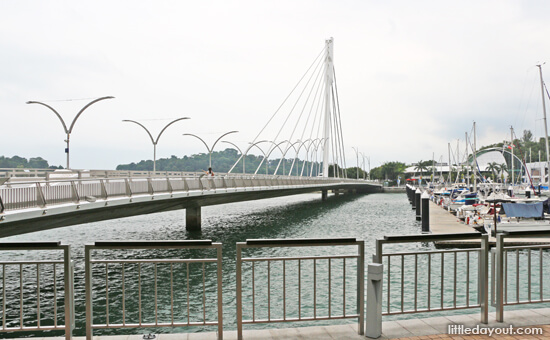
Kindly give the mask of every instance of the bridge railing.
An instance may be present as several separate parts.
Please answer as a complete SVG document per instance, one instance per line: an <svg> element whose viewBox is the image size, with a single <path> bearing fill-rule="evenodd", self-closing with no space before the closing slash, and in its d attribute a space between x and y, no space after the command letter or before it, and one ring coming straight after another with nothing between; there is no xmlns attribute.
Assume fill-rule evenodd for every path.
<svg viewBox="0 0 550 340"><path fill-rule="evenodd" d="M237 258L236 266L237 278L236 287L237 309L237 325L238 339L243 339L243 324L292 322L358 318L358 334L364 334L364 241L353 238L334 239L271 239L249 240L237 243ZM355 254L338 254L306 255L259 257L250 256L250 248L283 248L288 255L291 247L310 247L309 253L314 252L313 247L321 247L320 251L348 250L350 246L355 247ZM310 307L302 309L302 300L307 300ZM248 257L243 257L243 252L248 251Z"/></svg>
<svg viewBox="0 0 550 340"><path fill-rule="evenodd" d="M86 327L86 339L93 340L93 329L150 328L204 326L217 326L219 339L223 339L222 259L222 245L208 240L192 241L111 241L97 242L85 246ZM150 254L140 259L135 250L144 250L158 257L152 259ZM215 266L216 276L214 283L210 272L206 266ZM216 286L217 293L213 296L207 293L207 287ZM97 308L94 313L94 301Z"/></svg>
<svg viewBox="0 0 550 340"><path fill-rule="evenodd" d="M65 339L70 340L74 323L74 309L73 266L71 259L70 246L55 242L36 242L14 243L6 243L0 243L0 251L16 251L22 255L12 255L11 261L0 261L1 279L0 285L2 293L0 298L2 302L1 324L0 332L65 330ZM32 254L41 253L40 260ZM18 260L19 256L24 257L28 259ZM61 252L61 256L55 255Z"/></svg>
<svg viewBox="0 0 550 340"><path fill-rule="evenodd" d="M47 181L6 183L0 186L0 213L5 211L49 206L57 204L78 203L86 201L91 202L119 197L131 197L139 195L150 195L166 193L200 191L227 192L241 190L264 190L296 187L301 186L320 186L329 184L352 183L357 183L357 180L350 179L307 177L269 176L218 176L210 177L202 174L197 177L147 177L125 178L93 178L69 180L53 180Z"/></svg>

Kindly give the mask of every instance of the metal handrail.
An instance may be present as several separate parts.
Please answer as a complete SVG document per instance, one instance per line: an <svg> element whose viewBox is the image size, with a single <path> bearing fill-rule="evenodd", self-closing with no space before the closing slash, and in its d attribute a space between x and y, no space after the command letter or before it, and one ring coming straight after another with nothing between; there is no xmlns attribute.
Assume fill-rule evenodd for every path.
<svg viewBox="0 0 550 340"><path fill-rule="evenodd" d="M243 339L243 325L257 323L273 323L358 318L358 333L364 335L364 241L351 238L343 238L341 239L255 239L237 243L237 260L236 264L237 278L236 288L237 300L237 329L238 339ZM265 257L243 257L243 251L252 248L324 247L333 246L357 246L357 254L353 255L346 254L342 255L300 256L283 257L279 256ZM257 262L265 262L267 266L267 319L256 318L255 276L253 271ZM301 271L302 261L313 261L313 295L314 299L313 316L302 316L301 303L303 285ZM333 259L341 259L343 264L342 269L342 277L344 281L342 285L343 306L342 307L343 315L335 315L331 308L331 295L333 287L331 273L331 264ZM317 260L326 260L328 264L328 315L317 315L317 280L319 275L317 271ZM356 301L357 313L351 314L346 314L346 259L351 259L357 260L357 296ZM283 286L282 299L282 317L272 317L271 280L271 265L275 262L282 263L282 282ZM288 317L287 312L287 286L290 286L288 280L287 262L296 261L298 268L297 280L298 296L298 317ZM251 281L252 289L252 320L243 319L243 266L244 262L250 262L252 277Z"/></svg>
<svg viewBox="0 0 550 340"><path fill-rule="evenodd" d="M218 339L223 339L223 310L222 287L222 244L213 242L209 240L180 240L176 241L168 240L164 241L101 241L85 245L85 277L86 299L86 340L93 340L93 329L118 328L178 327L199 326L218 326ZM94 250L110 250L114 252L121 250L132 250L134 249L150 250L161 249L209 250L216 251L216 256L212 258L178 258L154 259L96 259L92 257ZM190 311L190 264L202 264L202 321L191 320ZM142 265L152 265L154 269L153 283L155 288L154 301L154 322L145 321L142 312ZM157 294L157 287L159 280L157 273L158 266L163 264L169 266L170 296L170 321L158 320L159 300ZM137 265L138 287L138 322L132 322L126 319L125 293L126 279L129 275L131 266L126 267L125 265ZM109 293L116 281L109 280L109 266L120 265L121 269L120 289L122 293L121 323L112 323L109 312L110 302ZM104 266L105 323L94 323L93 310L93 282L98 282L93 270L94 266ZM205 266L208 262L216 264L217 280L216 284L217 290L217 320L206 320L206 272ZM183 306L176 306L174 295L178 288L174 278L174 266L179 264L185 265L187 277L185 281L187 288L181 287L183 291L187 290L187 305L182 307L187 309L187 319L176 319L174 310ZM162 278L161 283L167 278Z"/></svg>
<svg viewBox="0 0 550 340"><path fill-rule="evenodd" d="M286 180L288 183L281 187L279 176L255 176L237 176L228 178L242 178L243 182L239 185L233 180L234 187L228 187L224 177L217 177L205 179L200 177L189 178L171 176L167 177L127 178L98 178L64 179L57 180L10 183L0 186L0 212L12 210L32 208L42 208L53 205L70 203L77 204L84 201L106 200L113 197L134 197L138 195L145 195L154 196L158 194L168 194L197 191L203 194L210 189L214 192L229 192L229 189L239 189L246 190L248 186L254 190L272 190L295 187L321 187L325 185L343 184L356 184L356 180L304 178L291 177ZM190 189L189 183L196 183L198 188ZM221 184L214 182L219 179L223 180ZM248 184L244 180L248 180Z"/></svg>
<svg viewBox="0 0 550 340"><path fill-rule="evenodd" d="M74 328L74 292L73 277L74 269L71 259L70 246L57 242L5 242L0 244L0 251L40 251L47 250L62 251L63 255L63 260L21 260L1 261L2 275L1 283L2 289L2 311L0 332L27 331L64 330L66 340L72 339L72 332ZM19 280L19 297L18 301L19 307L14 306L14 310L18 308L19 327L7 327L8 323L16 320L7 320L12 318L8 316L8 300L6 294L7 268L14 267L18 272ZM28 305L24 301L23 295L25 282L23 273L28 271L28 266L33 266L36 270L36 275L34 283L36 284L36 313L39 317L36 320L36 324L30 325L25 325L25 318L24 311L29 309ZM40 276L44 274L43 266L52 264L53 268L51 280L52 280L53 294L52 301L47 301L49 305L53 305L53 311L49 312L43 308L41 309L44 297L41 293L41 281L45 280ZM63 265L64 301L64 306L63 310L65 318L64 324L59 324L58 319L58 302L57 265ZM53 319L53 325L41 325L42 313Z"/></svg>
<svg viewBox="0 0 550 340"><path fill-rule="evenodd" d="M488 251L489 247L487 234L475 233L453 234L407 235L386 236L382 239L376 239L376 251L373 257L373 262L379 265L383 263L383 257L387 258L386 272L387 308L382 314L387 315L461 309L470 308L481 308L481 323L488 323ZM452 240L480 240L480 245L478 249L456 250L418 251L390 253L383 253L383 244L417 243L441 241L450 241ZM467 259L467 266L463 269L467 278L467 300L465 306L458 306L456 301L457 287L457 257L458 253L466 253ZM428 294L427 301L427 308L418 308L417 302L418 290L418 256L427 256ZM405 294L404 286L405 274L405 256L414 257L414 308L406 311L404 307L405 302L404 298ZM399 261L397 265L401 274L401 293L400 309L396 311L391 311L391 287L392 257L397 257ZM440 306L432 309L430 299L431 287L432 255L440 257L440 289ZM478 253L478 304L469 304L469 265L471 252ZM444 301L445 267L445 254L452 254L454 262L453 271L453 293L455 297L452 306L445 306ZM382 304L381 300L376 302Z"/></svg>

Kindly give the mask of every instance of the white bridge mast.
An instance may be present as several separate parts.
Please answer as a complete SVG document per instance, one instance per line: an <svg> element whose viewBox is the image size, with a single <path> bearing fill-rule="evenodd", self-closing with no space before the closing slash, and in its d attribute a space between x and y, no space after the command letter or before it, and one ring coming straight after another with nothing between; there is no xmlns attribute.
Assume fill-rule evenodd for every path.
<svg viewBox="0 0 550 340"><path fill-rule="evenodd" d="M333 38L331 37L325 41L326 45L325 70L325 113L324 132L323 139L324 137L323 160L323 177L328 177L329 173L329 149L331 144L330 137L331 126L332 88L334 79L333 60ZM336 174L337 169L334 169Z"/></svg>

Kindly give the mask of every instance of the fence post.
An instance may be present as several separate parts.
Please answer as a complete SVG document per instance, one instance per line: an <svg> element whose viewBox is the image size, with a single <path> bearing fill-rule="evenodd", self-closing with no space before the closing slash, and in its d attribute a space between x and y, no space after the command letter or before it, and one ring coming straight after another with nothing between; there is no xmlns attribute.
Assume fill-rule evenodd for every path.
<svg viewBox="0 0 550 340"><path fill-rule="evenodd" d="M132 197L132 194L130 182L131 179L126 178L124 179L125 185L126 196L131 197Z"/></svg>
<svg viewBox="0 0 550 340"><path fill-rule="evenodd" d="M358 332L359 335L364 335L365 320L365 291L364 293L365 286L364 269L365 256L364 245L364 241L360 241L358 252L358 259L357 263L358 269L358 273L357 277L358 283L358 311L359 316L358 325L359 323Z"/></svg>
<svg viewBox="0 0 550 340"><path fill-rule="evenodd" d="M496 312L496 322L503 322L503 312L504 302L503 291L504 287L503 283L504 275L503 264L504 266L504 235L497 233L496 236L496 298L495 302Z"/></svg>
<svg viewBox="0 0 550 340"><path fill-rule="evenodd" d="M93 320L92 297L92 275L91 254L91 245L85 245L85 297L86 301L85 305L86 311L86 340L93 340L93 332L92 328Z"/></svg>
<svg viewBox="0 0 550 340"><path fill-rule="evenodd" d="M243 340L243 330L242 299L242 268L241 270L242 262L242 243L237 241L236 248L236 293L237 315L237 332L238 340Z"/></svg>
<svg viewBox="0 0 550 340"><path fill-rule="evenodd" d="M71 261L70 245L63 245L64 257L64 279L65 301L64 307L65 309L65 340L71 340L74 321L74 299L73 284L74 280L73 275L73 267Z"/></svg>
<svg viewBox="0 0 550 340"><path fill-rule="evenodd" d="M478 293L481 295L481 299L480 303L481 307L481 323L486 324L488 323L488 311L489 307L488 298L488 287L489 283L488 274L489 247L488 240L488 235L486 234L481 236L480 255L481 260L480 263L481 268L480 273L479 279L481 282L481 288Z"/></svg>
<svg viewBox="0 0 550 340"><path fill-rule="evenodd" d="M80 200L76 186L73 180L69 183L71 184L71 188L73 201L75 203L79 203L80 201Z"/></svg>
<svg viewBox="0 0 550 340"><path fill-rule="evenodd" d="M383 264L379 263L372 263L368 265L367 299L366 329L365 335L370 338L377 338L381 336L382 332L382 290Z"/></svg>
<svg viewBox="0 0 550 340"><path fill-rule="evenodd" d="M0 213L3 213L5 209L4 204L3 205L1 194L0 197Z"/></svg>

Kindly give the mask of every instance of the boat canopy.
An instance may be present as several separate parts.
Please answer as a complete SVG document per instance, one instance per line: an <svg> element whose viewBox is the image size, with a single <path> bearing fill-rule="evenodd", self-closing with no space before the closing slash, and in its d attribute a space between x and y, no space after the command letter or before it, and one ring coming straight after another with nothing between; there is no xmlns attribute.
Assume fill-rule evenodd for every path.
<svg viewBox="0 0 550 340"><path fill-rule="evenodd" d="M543 206L543 202L538 202L536 203L502 203L502 207L507 217L537 218L543 217L544 208Z"/></svg>

